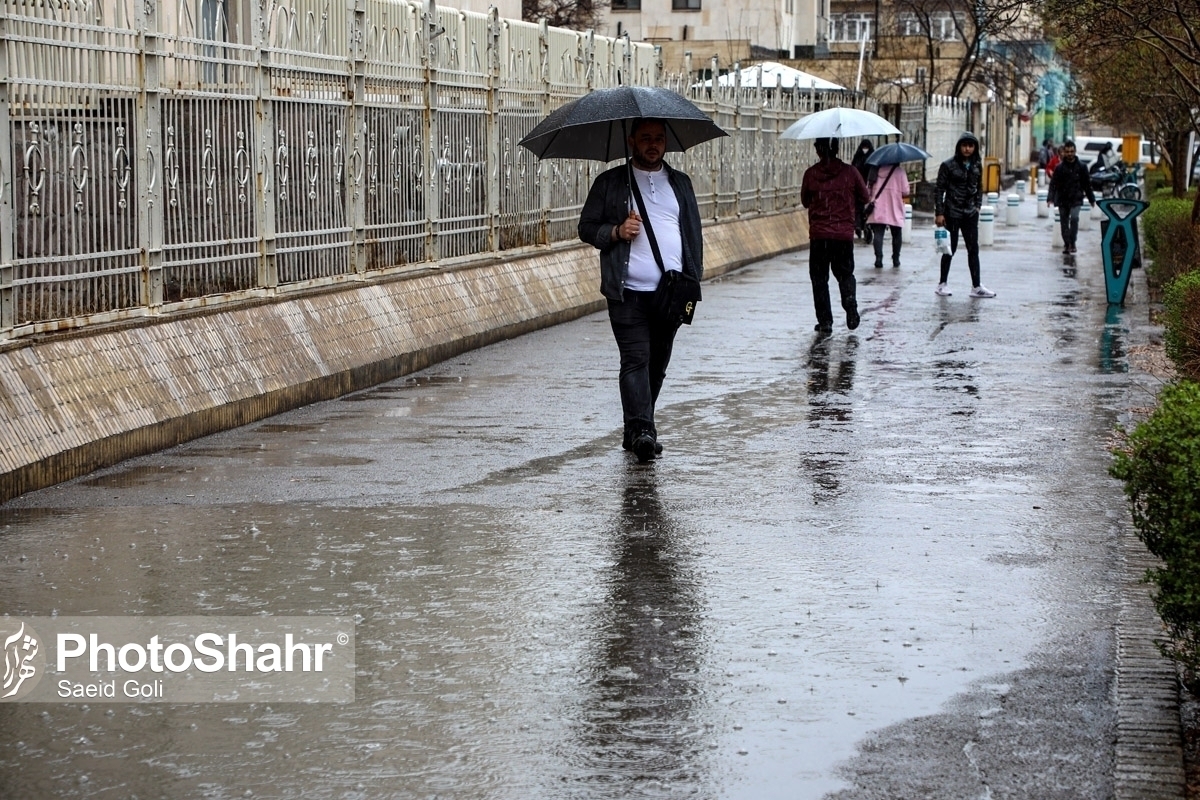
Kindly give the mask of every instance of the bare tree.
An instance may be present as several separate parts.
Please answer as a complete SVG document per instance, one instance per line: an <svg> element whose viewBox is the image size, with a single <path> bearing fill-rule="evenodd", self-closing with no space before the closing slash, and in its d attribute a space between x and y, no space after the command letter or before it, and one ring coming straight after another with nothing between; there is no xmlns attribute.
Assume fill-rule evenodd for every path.
<svg viewBox="0 0 1200 800"><path fill-rule="evenodd" d="M925 90L927 94L940 93L958 97L971 84L987 85L986 51L996 50L996 43L1029 41L1040 38L1030 25L1033 0L894 0L895 25L922 39L923 58L928 62ZM939 62L944 63L948 58L954 63L948 69L938 70ZM997 61L993 55L993 68Z"/></svg>
<svg viewBox="0 0 1200 800"><path fill-rule="evenodd" d="M1200 123L1193 111L1200 106L1200 6L1193 0L1045 0L1043 10L1047 22L1061 30L1060 45L1078 81L1077 102L1081 109L1102 121L1142 131L1160 143L1167 163L1174 168L1187 163L1187 133L1200 130ZM1183 196L1184 180L1172 180L1176 196ZM1193 221L1200 221L1200 200L1193 208ZM1180 168L1172 169L1173 178L1180 178Z"/></svg>
<svg viewBox="0 0 1200 800"><path fill-rule="evenodd" d="M594 29L599 21L600 12L610 4L604 0L522 0L522 18L526 21L535 22L545 18L549 25L583 31Z"/></svg>

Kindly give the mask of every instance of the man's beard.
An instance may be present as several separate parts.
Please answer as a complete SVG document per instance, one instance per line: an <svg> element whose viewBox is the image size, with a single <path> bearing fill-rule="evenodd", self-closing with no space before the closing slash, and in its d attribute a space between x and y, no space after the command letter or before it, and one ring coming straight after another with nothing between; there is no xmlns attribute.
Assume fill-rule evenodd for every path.
<svg viewBox="0 0 1200 800"><path fill-rule="evenodd" d="M634 153L633 158L635 166L647 171L651 171L656 169L662 165L662 159L660 155L654 162L647 161L639 154Z"/></svg>

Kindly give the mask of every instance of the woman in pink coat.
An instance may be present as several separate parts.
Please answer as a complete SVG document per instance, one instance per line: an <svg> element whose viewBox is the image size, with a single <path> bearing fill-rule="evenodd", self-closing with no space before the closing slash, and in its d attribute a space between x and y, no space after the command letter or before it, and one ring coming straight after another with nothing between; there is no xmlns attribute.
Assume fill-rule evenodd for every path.
<svg viewBox="0 0 1200 800"><path fill-rule="evenodd" d="M897 269L900 265L901 237L901 229L904 223L904 199L911 191L903 165L888 165L872 168L868 192L873 204L873 210L868 216L867 221L871 228L875 255L875 269L883 268L883 235L886 228L891 231L892 256L892 266Z"/></svg>

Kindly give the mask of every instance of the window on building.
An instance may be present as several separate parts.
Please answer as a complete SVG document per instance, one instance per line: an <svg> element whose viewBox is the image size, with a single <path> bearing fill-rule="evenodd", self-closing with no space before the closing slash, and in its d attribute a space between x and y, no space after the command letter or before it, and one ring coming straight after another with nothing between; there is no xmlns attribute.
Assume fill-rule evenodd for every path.
<svg viewBox="0 0 1200 800"><path fill-rule="evenodd" d="M863 39L872 40L872 31L873 15L864 13L831 14L828 19L828 42L857 42Z"/></svg>
<svg viewBox="0 0 1200 800"><path fill-rule="evenodd" d="M683 10L692 11L701 9L701 0L672 0L672 10Z"/></svg>
<svg viewBox="0 0 1200 800"><path fill-rule="evenodd" d="M928 36L934 40L951 41L961 38L958 30L966 28L966 16L960 12L941 11L930 14L929 19L929 31L927 31L923 19L912 13L903 13L896 15L895 28L896 35L903 36L923 37Z"/></svg>
<svg viewBox="0 0 1200 800"><path fill-rule="evenodd" d="M641 0L611 0L610 6L612 10L616 11L627 10L641 10Z"/></svg>

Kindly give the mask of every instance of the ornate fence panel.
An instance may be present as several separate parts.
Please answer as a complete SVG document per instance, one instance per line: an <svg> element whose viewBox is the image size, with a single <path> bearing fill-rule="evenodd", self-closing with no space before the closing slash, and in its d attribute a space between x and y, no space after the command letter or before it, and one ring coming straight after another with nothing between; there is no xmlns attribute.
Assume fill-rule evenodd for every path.
<svg viewBox="0 0 1200 800"><path fill-rule="evenodd" d="M145 141L135 117L135 102L141 88L138 54L141 3L120 1L102 7L91 2L27 3L7 0L2 48L6 74L0 96L0 133L9 185L0 208L4 221L0 251L3 300L0 336L12 328L46 320L103 318L114 312L143 308L146 303L137 198L139 187L136 163Z"/></svg>
<svg viewBox="0 0 1200 800"><path fill-rule="evenodd" d="M426 261L429 236L425 203L425 153L429 139L425 122L426 93L421 10L417 5L380 0L369 0L366 6L362 106L362 126L365 135L364 150L348 164L358 190L363 193L363 269L371 271Z"/></svg>
<svg viewBox="0 0 1200 800"><path fill-rule="evenodd" d="M795 208L802 169L814 160L808 143L778 141L778 133L801 115L847 99L810 93L768 97L762 90L698 90L687 76L663 78L655 46L448 9L412 0L67 0L51 3L0 0L5 5L0 47L6 77L0 81L0 151L11 179L0 197L0 342L44 331L241 300L449 259L460 259L575 239L579 213L595 175L610 165L554 158L541 163L517 144L549 111L598 87L665 84L688 95L731 134L669 158L692 177L705 220Z"/></svg>

